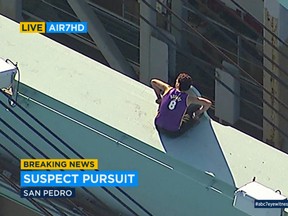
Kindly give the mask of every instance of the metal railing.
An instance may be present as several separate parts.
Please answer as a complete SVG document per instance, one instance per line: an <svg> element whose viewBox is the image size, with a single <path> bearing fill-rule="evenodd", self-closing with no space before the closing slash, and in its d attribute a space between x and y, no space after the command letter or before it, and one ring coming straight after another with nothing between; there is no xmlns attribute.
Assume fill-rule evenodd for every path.
<svg viewBox="0 0 288 216"><path fill-rule="evenodd" d="M241 85L246 91L260 102L256 103L249 98L245 98L242 100L242 95L238 95L242 102L249 107L253 106L258 109L258 107L264 105L268 107L276 113L283 119L288 122L287 116L277 110L263 97L263 93L267 94L284 107L288 109L288 105L275 96L249 73L236 61L232 59L228 53L225 48L221 47L205 37L194 28L184 19L169 8L169 7L158 0L156 1L164 7L165 7L170 15L182 22L185 27L185 31L193 32L198 38L212 50L216 52L219 57L235 66L241 73L242 78L240 79L234 76L225 68L226 71L239 81ZM234 42L235 38L240 36L243 41L248 45L248 50L243 46L241 51L250 56L252 60L245 59L242 55L241 59L239 58L239 54L237 50L239 45L235 42L233 43L236 51L232 56L239 60L243 60L243 58L247 65L252 64L265 71L281 85L288 89L288 84L266 67L258 60L261 58L266 59L279 69L282 72L287 75L287 71L279 66L279 65L266 55L260 52L255 47L258 42L245 36L232 26L229 26L223 18L217 17L221 20L220 24L216 21L208 18L194 7L186 3L185 7L186 9L190 7L199 16L212 26L227 39L233 42L233 38L231 38L231 33L234 34ZM221 62L217 62L212 55L204 50L197 50L205 56L210 62L215 68L223 68ZM254 114L260 117L287 138L288 136L287 132L280 128L260 113L258 112ZM258 59L253 59L255 57L250 54L252 50L259 55ZM276 47L270 44L277 51L286 58L286 55ZM255 122L246 119L246 122L253 126L255 125ZM261 35L255 31L254 34L265 40ZM249 86L250 84L254 85L253 91ZM241 19L237 20L244 23L243 25L248 27ZM230 27L223 28L223 23ZM211 76L212 79L216 80L216 76ZM229 36L225 31L229 30ZM250 44L254 42L254 47ZM231 91L236 97L235 92ZM230 10L229 14L233 16ZM256 95L255 88L258 92ZM227 89L228 86L223 85ZM249 29L253 31L250 26ZM148 4L145 0L142 0Z"/></svg>
<svg viewBox="0 0 288 216"><path fill-rule="evenodd" d="M90 1L87 2L93 10L97 15L102 22L109 35L113 38L118 47L125 57L133 66L138 67L139 63L139 27L135 23L131 22L124 18L112 13L97 5ZM68 4L63 4L67 1L65 1L60 4L61 0L57 4L53 3L47 0L43 0L37 4L43 4L43 7L47 7L46 11L50 11L47 9L54 10L62 16L60 18L67 17L64 19L71 21L79 21L78 17L75 14ZM23 8L23 14L35 20L40 21L66 21L64 20L59 20L59 16L54 17L50 15L50 13L45 12L41 13L32 11L27 6ZM88 34L68 34L68 36L78 40L94 48L98 49L96 44Z"/></svg>
<svg viewBox="0 0 288 216"><path fill-rule="evenodd" d="M229 62L237 67L241 73L241 80L239 80L242 89L257 98L257 103L249 98L243 98L242 104L259 109L259 106L267 106L287 121L286 116L276 110L263 96L264 93L275 99L283 107L288 108L288 105L273 95L267 88L263 87L261 82L245 70L243 69L243 65L256 68L259 71L264 71L277 81L281 86L288 88L288 84L282 80L268 68L262 64L264 59L271 63L283 73L288 76L288 71L274 61L261 50L262 42L265 41L282 56L288 59L288 56L270 42L244 21L242 17L238 16L233 10L224 6L221 8L226 15L232 18L242 25L242 30L232 25L230 20L225 20L225 17L221 16L199 0L183 1L184 5L183 9L195 14L201 19L208 23L211 28L220 35L231 44L232 48L229 48L210 41L214 38L207 38L198 32L183 18L170 9L169 1L167 6L161 1L157 0L158 4L165 8L167 14L166 21L171 27L167 29L176 28L171 21L171 17L179 20L186 27L183 29L178 29L189 36L193 35L197 37L212 50L216 52L218 57ZM135 23L128 21L125 17L125 7L121 17L116 14L103 8L89 0L88 3L99 17L111 36L115 39L116 43L123 52L129 62L139 68L139 26ZM74 13L69 9L69 5L61 4L56 5L48 0L42 0L43 3L66 15L77 19ZM206 59L196 58L200 66L202 60L208 62L212 67L217 68L224 67L216 61L214 56L202 49L197 51ZM188 2L196 2L204 7L210 14L205 14L197 8ZM286 46L288 45L276 35L255 19L261 27L271 33L279 41ZM258 129L263 126L250 119L241 117L241 120L245 119L245 122L253 126L258 125ZM241 5L233 0L231 0L239 9L253 18ZM160 37L165 38L165 35L161 32L157 26L152 26L156 33ZM146 0L141 0L145 3L156 13L160 14L153 5L149 5ZM246 45L241 48L242 55L239 55L239 41ZM268 123L275 128L276 125L266 118L261 118ZM175 44L176 51L185 55L179 47ZM144 17L138 17L151 25ZM261 113L257 111L257 116L262 117ZM87 43L90 43L91 38L87 38ZM216 80L215 76L207 75ZM254 85L253 90L248 86ZM215 91L211 89L211 96ZM216 3L222 3L218 0L215 0ZM192 57L186 55L187 59ZM172 43L167 39L167 43ZM91 44L95 45L91 39ZM287 133L282 134L287 137ZM181 64L177 61L177 65ZM241 94L239 97L242 98Z"/></svg>
<svg viewBox="0 0 288 216"><path fill-rule="evenodd" d="M85 159L82 155L74 149L60 137L54 132L50 129L16 101L12 99L1 90L0 89L0 94L4 95L8 99L12 100L19 109L35 123L39 128L43 129L47 132L62 145L64 146L77 157L81 159ZM7 110L20 122L22 123L31 130L31 133L41 138L45 143L53 148L57 152L65 158L68 159L70 158L66 153L53 143L52 143L48 137L43 135L42 133L26 120L21 116L14 111L13 108L6 104L0 100L0 105ZM162 166L167 167L165 168L174 169L164 163L129 146L122 142L111 137L84 124L80 122L73 120L78 124L80 124L86 127L95 132L99 135L104 137L114 142L118 145L122 145L123 147L128 149L157 163ZM19 138L26 143L42 156L48 160L49 156L32 143L22 134L11 127L5 120L0 117L0 123L11 131ZM2 130L0 130L1 135L3 136L10 142L24 153L30 158L35 158L33 154L32 154L23 147L17 143L14 139ZM100 188L105 191L107 195L113 198L134 215L139 215L117 196L104 186ZM115 187L118 191L134 204L140 208L146 215L152 215L149 211L122 189L119 187ZM96 197L91 191L84 187L81 187L82 190L91 197L96 200L96 203L101 203L101 205L106 206L103 202ZM57 114L69 118L69 117L58 111ZM49 109L46 105L45 109Z"/></svg>

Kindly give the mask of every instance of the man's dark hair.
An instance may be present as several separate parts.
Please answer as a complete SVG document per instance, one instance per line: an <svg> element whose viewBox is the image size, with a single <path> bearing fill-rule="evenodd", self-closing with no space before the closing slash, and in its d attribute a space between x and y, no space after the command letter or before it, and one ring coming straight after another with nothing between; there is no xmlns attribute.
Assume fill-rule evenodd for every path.
<svg viewBox="0 0 288 216"><path fill-rule="evenodd" d="M179 74L177 78L177 79L179 83L179 90L181 91L185 91L189 90L189 89L192 84L192 79L187 73L183 72Z"/></svg>

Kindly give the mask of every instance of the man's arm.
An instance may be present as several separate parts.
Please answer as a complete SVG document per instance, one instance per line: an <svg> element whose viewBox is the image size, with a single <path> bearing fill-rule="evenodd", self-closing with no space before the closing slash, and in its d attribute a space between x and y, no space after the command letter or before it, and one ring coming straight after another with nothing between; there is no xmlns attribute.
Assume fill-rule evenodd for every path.
<svg viewBox="0 0 288 216"><path fill-rule="evenodd" d="M160 80L156 79L152 79L151 81L151 85L154 90L155 94L156 94L157 98L156 102L160 102L161 98L162 98L162 95L166 94L170 88L173 88L166 83Z"/></svg>
<svg viewBox="0 0 288 216"><path fill-rule="evenodd" d="M205 112L206 111L211 107L212 103L210 100L200 97L198 97L188 96L187 105L189 106L191 104L197 104L202 106L194 113L198 116Z"/></svg>

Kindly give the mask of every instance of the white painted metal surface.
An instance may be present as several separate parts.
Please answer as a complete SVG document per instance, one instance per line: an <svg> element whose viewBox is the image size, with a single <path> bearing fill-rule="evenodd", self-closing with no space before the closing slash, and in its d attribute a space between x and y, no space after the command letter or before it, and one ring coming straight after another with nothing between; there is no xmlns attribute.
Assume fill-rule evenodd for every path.
<svg viewBox="0 0 288 216"><path fill-rule="evenodd" d="M287 155L230 127L226 127L206 117L202 120L200 124L183 136L173 140L165 137L160 137L154 127L153 121L156 114L157 106L154 102L155 96L152 89L126 77L82 55L38 34L20 34L18 24L0 16L0 35L4 49L0 50L1 55L19 62L22 74L21 82L46 95L107 124L133 137L162 152L166 152L166 156L174 158L200 170L212 172L219 179L238 187L247 183L255 176L258 181L271 188L281 190L284 194L288 194L287 183L283 180L287 179L288 161ZM29 49L29 55L26 54Z"/></svg>

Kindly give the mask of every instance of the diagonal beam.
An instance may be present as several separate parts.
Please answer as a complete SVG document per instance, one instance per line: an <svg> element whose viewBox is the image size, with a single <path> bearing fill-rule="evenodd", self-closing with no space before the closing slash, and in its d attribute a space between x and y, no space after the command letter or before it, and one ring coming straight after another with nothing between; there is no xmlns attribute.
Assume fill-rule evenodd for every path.
<svg viewBox="0 0 288 216"><path fill-rule="evenodd" d="M22 13L22 0L0 0L0 14L1 14L10 18L11 19L15 20L13 21L18 21L18 22L23 20Z"/></svg>
<svg viewBox="0 0 288 216"><path fill-rule="evenodd" d="M136 74L131 67L122 54L119 49L109 35L98 17L89 6L86 1L67 0L67 1L78 17L82 21L88 23L88 32L91 37L98 47L109 64L111 68L112 68L130 77L135 79L137 78Z"/></svg>

